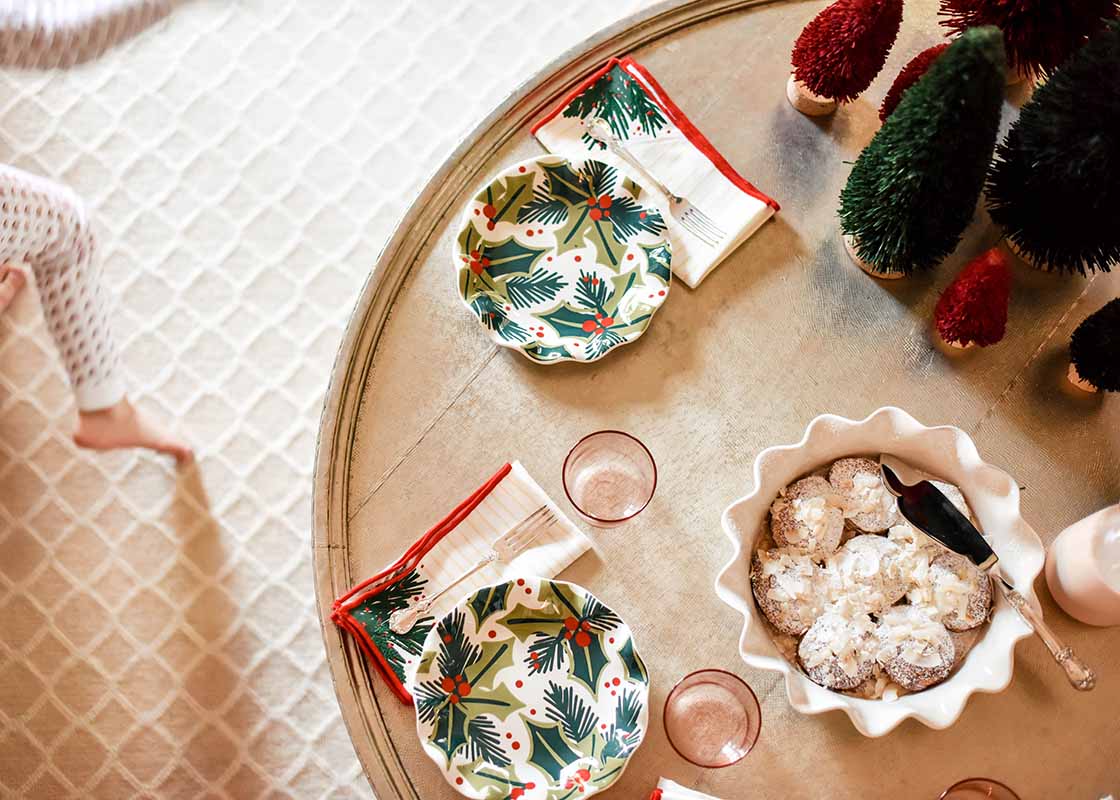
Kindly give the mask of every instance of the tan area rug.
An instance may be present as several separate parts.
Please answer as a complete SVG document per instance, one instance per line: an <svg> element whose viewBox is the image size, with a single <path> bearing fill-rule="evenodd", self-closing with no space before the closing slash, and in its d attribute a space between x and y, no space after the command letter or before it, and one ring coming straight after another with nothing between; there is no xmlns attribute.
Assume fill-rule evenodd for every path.
<svg viewBox="0 0 1120 800"><path fill-rule="evenodd" d="M417 188L470 127L534 70L599 28L643 4L639 1L562 3L463 4L432 0L390 5L379 1L183 0L169 18L97 60L63 72L0 71L0 160L71 184L86 198L101 236L107 283L118 299L116 326L127 374L142 404L177 423L198 447L199 467L182 475L149 454L85 454L68 441L73 404L31 291L0 319L0 797L339 797L371 795L339 717L324 658L309 563L311 471L320 404L341 332L369 267Z"/></svg>

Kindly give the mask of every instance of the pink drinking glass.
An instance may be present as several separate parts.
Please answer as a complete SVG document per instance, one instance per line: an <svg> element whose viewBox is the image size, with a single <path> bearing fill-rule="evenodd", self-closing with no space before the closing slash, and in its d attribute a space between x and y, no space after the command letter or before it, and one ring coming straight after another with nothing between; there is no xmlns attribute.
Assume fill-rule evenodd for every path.
<svg viewBox="0 0 1120 800"><path fill-rule="evenodd" d="M603 430L584 436L569 452L564 462L562 476L565 493L577 512L591 524L600 527L613 527L631 519L641 512L651 500L657 485L657 468L650 450L637 438L621 431Z"/></svg>
<svg viewBox="0 0 1120 800"><path fill-rule="evenodd" d="M1019 796L1012 790L1004 784L996 780L985 778L968 778L952 785L940 795L940 800L1020 800Z"/></svg>
<svg viewBox="0 0 1120 800"><path fill-rule="evenodd" d="M690 674L677 683L666 699L663 715L664 728L670 743L679 755L694 765L707 768L722 768L738 763L750 752L757 740L761 725L761 712L757 698L749 686L738 676L719 669L705 669Z"/></svg>

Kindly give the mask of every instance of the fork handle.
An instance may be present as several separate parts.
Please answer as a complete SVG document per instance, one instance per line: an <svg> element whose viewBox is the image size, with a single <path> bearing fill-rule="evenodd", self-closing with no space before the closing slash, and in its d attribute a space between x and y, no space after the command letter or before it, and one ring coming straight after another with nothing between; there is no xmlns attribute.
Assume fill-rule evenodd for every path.
<svg viewBox="0 0 1120 800"><path fill-rule="evenodd" d="M996 582L1009 602L1031 626L1064 671L1072 687L1081 691L1089 691L1096 687L1096 674L1074 653L1073 649L1064 643L1045 622L1040 614L1033 609L1025 598L1000 577L996 576Z"/></svg>
<svg viewBox="0 0 1120 800"><path fill-rule="evenodd" d="M654 176L635 158L624 148L619 143L617 137L607 128L607 124L603 121L603 127L596 131L591 132L592 137L606 146L611 153L640 174L644 179L652 184L673 203L680 203L683 199L676 195L663 183Z"/></svg>
<svg viewBox="0 0 1120 800"><path fill-rule="evenodd" d="M407 634L438 599L475 574L483 568L497 560L497 553L493 551L454 581L446 586L436 593L417 604L397 611L392 614L389 621L391 630L398 635Z"/></svg>

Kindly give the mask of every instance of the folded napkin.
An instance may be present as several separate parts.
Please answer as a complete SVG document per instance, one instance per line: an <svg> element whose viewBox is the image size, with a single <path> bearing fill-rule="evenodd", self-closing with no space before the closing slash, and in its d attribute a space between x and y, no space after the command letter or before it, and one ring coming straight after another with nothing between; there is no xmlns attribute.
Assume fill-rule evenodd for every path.
<svg viewBox="0 0 1120 800"><path fill-rule="evenodd" d="M523 575L553 577L591 547L589 539L571 522L518 462L507 464L426 533L397 560L335 601L331 618L340 627L350 632L398 697L407 704L412 701L408 688L416 670L426 635L436 620L452 609L461 598L486 585ZM452 583L489 553L493 541L543 505L549 507L558 520L541 533L533 545L508 564L496 562L488 565L439 600L408 634L398 635L389 629L389 618L394 612L419 601L429 590L433 593Z"/></svg>
<svg viewBox="0 0 1120 800"><path fill-rule="evenodd" d="M662 777L657 786L648 800L720 800L715 797L688 789Z"/></svg>
<svg viewBox="0 0 1120 800"><path fill-rule="evenodd" d="M716 249L697 238L675 220L668 221L673 247L672 272L694 289L706 275L778 210L778 204L740 176L672 101L644 67L628 57L611 60L533 127L533 133L549 151L571 158L593 156L613 165L642 184L644 180L625 164L618 161L585 131L585 119L603 117L631 156L675 194L685 198L729 234Z"/></svg>

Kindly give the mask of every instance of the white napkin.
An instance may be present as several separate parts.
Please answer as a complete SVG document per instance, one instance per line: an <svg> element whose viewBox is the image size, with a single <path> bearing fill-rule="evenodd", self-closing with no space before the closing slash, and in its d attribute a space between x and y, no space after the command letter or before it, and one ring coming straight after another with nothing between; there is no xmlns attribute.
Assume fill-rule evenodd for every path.
<svg viewBox="0 0 1120 800"><path fill-rule="evenodd" d="M661 778L651 800L720 800L713 796L701 793L684 787L672 781L665 778Z"/></svg>
<svg viewBox="0 0 1120 800"><path fill-rule="evenodd" d="M429 613L437 619L449 611L464 597L484 586L520 576L530 575L542 577L555 576L591 547L590 541L560 509L520 464L514 461L510 471L467 517L437 543L422 559L422 566L433 592L452 582L488 554L495 539L526 518L542 505L548 506L558 520L539 536L532 546L508 564L496 562L485 567L435 603Z"/></svg>
<svg viewBox="0 0 1120 800"><path fill-rule="evenodd" d="M550 508L557 520L540 533L532 545L508 564L497 562L487 565L438 600L426 615L438 620L465 597L484 586L523 576L554 577L592 546L590 542L517 461L503 467L419 539L395 562L335 600L332 620L352 633L399 698L408 703L409 691L419 661L402 639L387 629L391 611L385 601L393 585L407 581L427 581L409 601L412 605L455 581L490 553L494 541L543 505Z"/></svg>
<svg viewBox="0 0 1120 800"><path fill-rule="evenodd" d="M714 249L667 216L673 250L672 273L693 289L703 278L775 213L779 205L742 178L700 133L641 65L628 58L612 60L532 128L537 139L551 152L571 158L593 157L609 163L656 194L643 178L585 134L585 120L599 115L606 119L628 153L675 194L685 198L715 222L728 236ZM643 90L647 99L634 101L634 90ZM611 86L624 85L625 91L613 92Z"/></svg>

